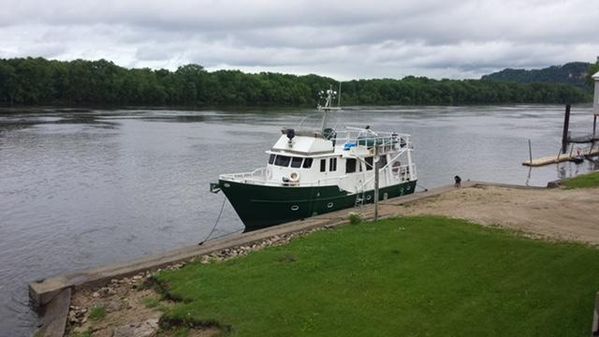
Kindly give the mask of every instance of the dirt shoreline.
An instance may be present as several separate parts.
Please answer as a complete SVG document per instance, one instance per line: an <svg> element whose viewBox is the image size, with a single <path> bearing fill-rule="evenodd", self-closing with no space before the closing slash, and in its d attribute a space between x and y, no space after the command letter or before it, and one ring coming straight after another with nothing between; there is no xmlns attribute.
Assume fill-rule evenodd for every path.
<svg viewBox="0 0 599 337"><path fill-rule="evenodd" d="M406 203L385 202L381 204L380 213L382 217L403 216L435 215L466 219L482 225L503 227L521 232L527 236L558 241L572 241L599 246L599 188L570 190L560 189L526 189L480 185L472 187L456 189L452 191ZM216 327L186 327L166 329L159 328L162 311L172 305L169 301L161 299L159 293L148 286L152 279L152 274L148 272L133 277L113 280L103 287L92 289L76 289L72 299L66 336L105 337L143 337L183 335L193 337L206 337L220 335L221 331ZM197 258L202 264L234 258L245 255L249 252L271 246L285 244L297 237L308 234L312 231L281 237L272 238L252 246L243 246L226 250ZM102 317L94 319L93 311L103 311ZM183 267L184 263L178 263L166 269L177 269Z"/></svg>
<svg viewBox="0 0 599 337"><path fill-rule="evenodd" d="M569 190L560 188L552 189L526 189L506 188L491 186L476 186L471 188L457 189L451 192L409 203L392 207L398 216L437 215L465 219L482 225L497 226L523 232L530 235L553 240L579 242L594 245L599 245L599 188L575 189Z"/></svg>

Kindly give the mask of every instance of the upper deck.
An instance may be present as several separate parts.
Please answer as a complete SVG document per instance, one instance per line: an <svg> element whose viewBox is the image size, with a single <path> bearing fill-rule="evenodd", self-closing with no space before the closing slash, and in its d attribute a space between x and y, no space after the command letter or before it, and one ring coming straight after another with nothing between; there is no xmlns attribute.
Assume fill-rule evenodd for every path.
<svg viewBox="0 0 599 337"><path fill-rule="evenodd" d="M338 132L328 128L324 134L317 131L296 131L292 129L282 129L283 134L268 153L284 153L314 157L325 156L335 153L339 153L346 157L349 156L354 156L358 157L363 156L374 155L375 149L381 154L396 151L402 148L411 146L410 135L393 132L375 132L369 129L350 129Z"/></svg>

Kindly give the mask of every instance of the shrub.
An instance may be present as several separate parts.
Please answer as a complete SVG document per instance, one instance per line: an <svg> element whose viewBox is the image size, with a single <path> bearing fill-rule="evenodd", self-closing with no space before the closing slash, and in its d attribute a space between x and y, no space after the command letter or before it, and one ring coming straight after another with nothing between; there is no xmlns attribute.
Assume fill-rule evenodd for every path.
<svg viewBox="0 0 599 337"><path fill-rule="evenodd" d="M360 213L352 212L349 215L349 220L350 224L358 224L362 222L363 220L362 216Z"/></svg>

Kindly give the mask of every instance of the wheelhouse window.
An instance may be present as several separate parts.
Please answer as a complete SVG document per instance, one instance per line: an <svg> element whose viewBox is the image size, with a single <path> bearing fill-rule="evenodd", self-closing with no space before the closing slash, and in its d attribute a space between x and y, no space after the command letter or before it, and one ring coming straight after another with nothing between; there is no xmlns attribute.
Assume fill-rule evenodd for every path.
<svg viewBox="0 0 599 337"><path fill-rule="evenodd" d="M373 157L366 157L365 160L366 166L366 170L372 170L373 168Z"/></svg>
<svg viewBox="0 0 599 337"><path fill-rule="evenodd" d="M269 164L273 164L275 160L276 155L274 154L270 154L268 162Z"/></svg>
<svg viewBox="0 0 599 337"><path fill-rule="evenodd" d="M346 159L346 173L351 173L356 172L356 159L351 158L347 158L349 159Z"/></svg>
<svg viewBox="0 0 599 337"><path fill-rule="evenodd" d="M326 159L321 159L320 164L320 172L325 172L326 170Z"/></svg>
<svg viewBox="0 0 599 337"><path fill-rule="evenodd" d="M291 167L294 168L300 168L302 166L302 162L303 158L297 157L293 157L291 161Z"/></svg>
<svg viewBox="0 0 599 337"><path fill-rule="evenodd" d="M285 167L289 166L290 160L291 162L291 157L279 155L277 155L275 161L275 165L277 166L281 166Z"/></svg>
<svg viewBox="0 0 599 337"><path fill-rule="evenodd" d="M329 167L329 171L336 171L337 165L337 158L330 158Z"/></svg>
<svg viewBox="0 0 599 337"><path fill-rule="evenodd" d="M313 160L312 158L305 158L303 164L303 168L311 168Z"/></svg>

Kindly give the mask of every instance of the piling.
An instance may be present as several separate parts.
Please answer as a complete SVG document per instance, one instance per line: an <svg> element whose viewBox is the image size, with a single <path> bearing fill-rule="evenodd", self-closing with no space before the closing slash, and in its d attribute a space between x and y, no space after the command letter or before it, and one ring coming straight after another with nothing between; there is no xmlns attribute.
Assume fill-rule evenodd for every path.
<svg viewBox="0 0 599 337"><path fill-rule="evenodd" d="M568 144L569 121L570 117L570 111L571 107L570 104L567 104L565 110L564 123L563 127L562 144L561 153L564 154L566 153Z"/></svg>
<svg viewBox="0 0 599 337"><path fill-rule="evenodd" d="M531 140L529 139L528 138L529 152L529 162L532 164L533 159L532 152Z"/></svg>

